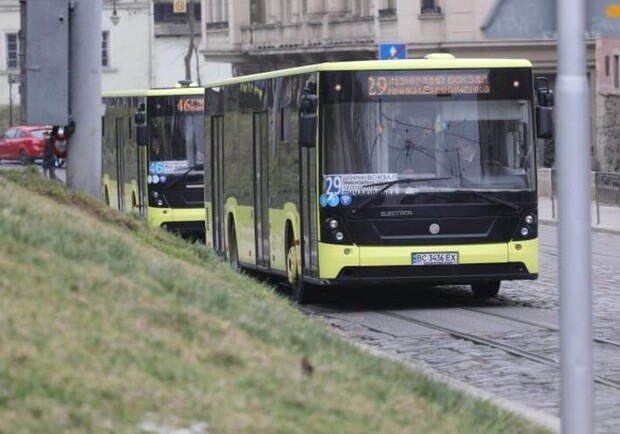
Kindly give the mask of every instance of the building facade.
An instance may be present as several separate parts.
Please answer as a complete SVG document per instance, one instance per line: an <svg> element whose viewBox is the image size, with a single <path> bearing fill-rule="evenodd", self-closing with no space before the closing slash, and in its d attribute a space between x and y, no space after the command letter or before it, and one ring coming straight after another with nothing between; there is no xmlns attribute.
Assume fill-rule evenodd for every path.
<svg viewBox="0 0 620 434"><path fill-rule="evenodd" d="M201 42L201 9L200 0L187 0L188 6L193 3L195 12L191 32L186 13L174 13L172 5L174 0L102 0L103 11L101 24L102 34L101 54L102 60L102 90L124 90L175 86L178 81L186 78L185 61L189 46L190 34L194 36L195 49L191 58L189 79L195 83L232 76L230 64L207 62L198 52ZM20 38L20 0L0 0L0 106L16 107L8 123L17 124L21 121L19 115L22 48L23 42Z"/></svg>
<svg viewBox="0 0 620 434"><path fill-rule="evenodd" d="M481 29L497 0L223 0L202 0L202 13L204 18L202 54L212 61L232 62L235 74L244 74L328 61L377 59L380 43L406 44L407 58L418 58L432 52L448 52L458 57L526 58L532 61L536 74L549 76L553 86L557 72L556 41L555 37L527 40L486 38ZM620 67L618 59L620 48L620 40L591 38L587 40L587 68L590 87L592 170L620 171ZM540 149L539 160L542 164L544 150Z"/></svg>

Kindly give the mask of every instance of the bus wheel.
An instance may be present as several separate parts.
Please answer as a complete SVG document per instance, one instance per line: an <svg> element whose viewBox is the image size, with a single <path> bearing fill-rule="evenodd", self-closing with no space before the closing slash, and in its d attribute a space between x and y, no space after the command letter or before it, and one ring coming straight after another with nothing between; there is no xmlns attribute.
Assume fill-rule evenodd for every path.
<svg viewBox="0 0 620 434"><path fill-rule="evenodd" d="M291 237L289 237L286 262L287 266L287 274L288 282L292 290L293 298L300 304L306 304L315 300L316 296L316 290L309 284L303 281L302 277L299 274L297 265L298 261L297 249Z"/></svg>
<svg viewBox="0 0 620 434"><path fill-rule="evenodd" d="M484 299L496 297L500 288L501 281L490 281L492 282L487 282L475 284L471 284L472 291L476 299Z"/></svg>
<svg viewBox="0 0 620 434"><path fill-rule="evenodd" d="M231 268L238 273L241 269L239 263L237 243L236 237L236 233L234 223L230 226L229 237L228 249L229 248L228 254L228 258L231 264Z"/></svg>

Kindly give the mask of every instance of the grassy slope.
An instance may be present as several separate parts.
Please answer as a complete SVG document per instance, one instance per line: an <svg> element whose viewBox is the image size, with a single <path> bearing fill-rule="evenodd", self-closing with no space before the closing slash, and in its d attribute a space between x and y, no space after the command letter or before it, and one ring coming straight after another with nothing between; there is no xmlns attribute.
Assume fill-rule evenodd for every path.
<svg viewBox="0 0 620 434"><path fill-rule="evenodd" d="M0 433L48 433L139 432L139 425L147 421L182 428L206 420L210 433L525 433L544 432L508 414L437 385L395 363L367 355L328 330L324 325L305 317L270 288L233 272L202 246L187 243L106 208L90 198L75 194L31 171L0 171ZM314 375L305 377L299 365L305 355L314 366Z"/></svg>

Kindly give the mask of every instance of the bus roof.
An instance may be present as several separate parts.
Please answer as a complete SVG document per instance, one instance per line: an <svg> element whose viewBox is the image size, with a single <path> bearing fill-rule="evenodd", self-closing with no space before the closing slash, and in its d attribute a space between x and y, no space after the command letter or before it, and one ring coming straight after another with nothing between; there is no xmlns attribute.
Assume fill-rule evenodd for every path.
<svg viewBox="0 0 620 434"><path fill-rule="evenodd" d="M424 70L494 68L516 68L521 67L532 68L530 60L522 59L472 58L454 58L450 56L431 56L427 58L419 59L387 60L372 60L337 62L328 62L248 75L209 82L205 87L216 87L256 80L325 71L353 71L376 70Z"/></svg>
<svg viewBox="0 0 620 434"><path fill-rule="evenodd" d="M102 97L134 97L157 96L195 95L202 95L204 92L204 87L194 86L189 87L180 87L162 88L135 90L130 90L108 91L102 93Z"/></svg>

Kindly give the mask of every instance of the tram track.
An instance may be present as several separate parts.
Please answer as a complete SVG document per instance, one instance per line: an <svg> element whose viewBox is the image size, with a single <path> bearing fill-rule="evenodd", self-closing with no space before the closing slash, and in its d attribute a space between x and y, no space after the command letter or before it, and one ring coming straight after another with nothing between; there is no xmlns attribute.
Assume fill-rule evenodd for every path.
<svg viewBox="0 0 620 434"><path fill-rule="evenodd" d="M459 309L491 316L515 322L520 324L529 325L550 331L559 333L560 328L556 326L552 326L539 321L529 320L519 318L514 315L504 315L494 312L468 306L464 306L460 304L452 302L447 302L444 300L437 299L438 302L446 303ZM620 348L620 342L609 340L605 338L593 337L593 342L601 344L608 345Z"/></svg>
<svg viewBox="0 0 620 434"><path fill-rule="evenodd" d="M546 356L516 345L509 344L493 338L488 337L484 334L460 330L455 327L451 327L440 321L416 317L416 309L407 309L406 314L390 309L378 309L372 305L356 303L338 296L329 297L337 308L324 311L311 312L315 315L346 321L346 314L353 312L368 315L376 315L446 334L451 337L505 352L505 353L559 370L560 366L559 360ZM430 298L434 304L444 307L449 306L456 315L460 311L485 317L490 317L515 324L516 329L522 329L524 325L548 332L559 333L559 327L534 320L519 318L514 315L508 315L490 312L477 308L464 306L444 300ZM620 391L620 381L600 375L594 375L594 382L603 386ZM592 341L600 345L607 345L620 349L620 342L597 337ZM360 323L361 327L366 327L369 331L383 333L387 336L391 335L366 324ZM339 312L345 313L343 317ZM485 322L479 318L479 322Z"/></svg>
<svg viewBox="0 0 620 434"><path fill-rule="evenodd" d="M470 342L483 345L504 351L515 356L521 357L525 359L560 369L560 365L557 360L528 351L515 346L503 343L496 340L473 334L463 332L449 328L423 320L413 318L393 312L381 311L372 311L376 313L387 316L439 331L443 332L455 338L466 340ZM596 383L620 390L620 381L618 381L601 376L595 374L594 379ZM614 345L620 346L615 343Z"/></svg>

